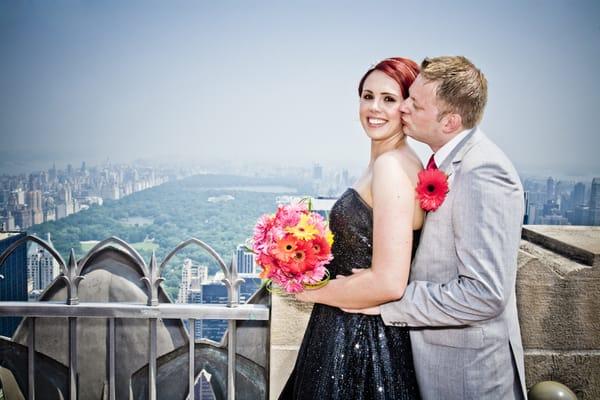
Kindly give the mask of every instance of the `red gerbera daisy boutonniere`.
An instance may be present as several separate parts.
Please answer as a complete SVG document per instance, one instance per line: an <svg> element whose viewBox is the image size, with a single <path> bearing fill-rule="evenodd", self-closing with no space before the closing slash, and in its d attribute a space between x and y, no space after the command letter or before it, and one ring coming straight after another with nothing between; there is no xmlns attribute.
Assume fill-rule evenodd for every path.
<svg viewBox="0 0 600 400"><path fill-rule="evenodd" d="M434 211L438 209L445 199L449 190L448 181L448 176L442 171L438 169L425 169L418 173L418 182L416 188L417 198L419 201L421 208L426 211Z"/></svg>

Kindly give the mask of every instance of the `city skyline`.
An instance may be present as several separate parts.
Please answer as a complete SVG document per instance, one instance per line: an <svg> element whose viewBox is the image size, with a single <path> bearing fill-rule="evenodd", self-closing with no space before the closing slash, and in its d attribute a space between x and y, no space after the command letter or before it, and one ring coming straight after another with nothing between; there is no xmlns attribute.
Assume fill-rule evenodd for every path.
<svg viewBox="0 0 600 400"><path fill-rule="evenodd" d="M369 144L358 121L356 84L369 65L387 56L405 56L415 59L444 54L464 54L483 70L490 83L489 105L481 128L508 154L520 171L544 171L599 175L600 161L595 153L600 144L594 117L595 106L600 103L600 81L593 67L600 61L600 26L595 17L600 14L600 5L591 1L477 3L473 1L453 2L451 9L445 2L427 1L411 7L401 2L378 2L371 5L308 1L296 4L226 2L221 4L178 2L73 2L53 3L35 2L3 2L0 6L0 81L0 173L36 169L40 165L74 163L80 160L126 162L141 159L265 162L299 164L343 164L364 166L368 160ZM429 148L417 143L416 150L423 160L428 158Z"/></svg>
<svg viewBox="0 0 600 400"><path fill-rule="evenodd" d="M144 165L125 164L94 166L83 161L78 169L70 164L63 171L54 165L46 170L17 175L0 174L0 230L13 231L19 229L24 230L41 223L58 220L87 209L94 204L102 205L105 200L118 200L135 192L154 187L171 180L195 175L234 176L258 177L265 175L264 167L247 167L239 170L232 166L197 170L189 169L174 169ZM589 178L522 175L526 209L525 224L578 225L598 225L600 221L600 176ZM309 167L288 169L276 168L268 170L268 176L282 179L301 178L295 184L307 191L304 195L319 196L334 199L357 179L345 168L326 168L317 163ZM296 192L289 180L290 187L268 185L259 191L272 190L284 190ZM208 197L207 202L217 202L233 200L233 195ZM251 186L248 190L257 191L257 187Z"/></svg>

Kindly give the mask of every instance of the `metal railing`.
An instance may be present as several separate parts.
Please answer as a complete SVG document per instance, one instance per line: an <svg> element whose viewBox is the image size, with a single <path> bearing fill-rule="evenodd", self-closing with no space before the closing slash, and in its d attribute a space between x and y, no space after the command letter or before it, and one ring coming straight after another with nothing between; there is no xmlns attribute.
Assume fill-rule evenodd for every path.
<svg viewBox="0 0 600 400"><path fill-rule="evenodd" d="M192 238L181 243L167 255L158 267L154 251L148 267L138 252L124 241L116 237L112 237L98 243L78 262L72 249L68 263L64 262L59 253L42 240L34 236L26 236L10 245L0 256L0 271L7 258L20 246L30 240L49 251L59 264L61 271L59 278L65 282L67 290L66 304L62 302L41 301L37 302L0 302L0 317L13 316L26 317L29 331L27 342L28 360L28 399L35 400L35 340L36 318L68 318L69 397L73 400L77 398L78 389L77 374L77 326L79 318L104 318L108 320L108 338L107 351L108 361L107 378L109 399L116 400L115 361L115 321L119 319L145 319L149 321L148 364L148 399L153 400L157 398L156 380L157 376L157 321L164 319L180 319L189 321L187 334L188 346L188 398L193 400L196 379L194 361L195 341L193 328L196 320L209 319L228 320L227 343L227 400L234 400L236 386L235 377L236 373L237 320L269 320L269 309L267 305L259 304L239 304L240 284L244 281L238 277L235 256L229 268L210 246L198 239ZM178 304L158 302L158 294L161 283L160 271L175 254L189 245L197 245L204 249L216 260L224 275L223 281L228 291L228 301L227 305L213 304ZM141 279L145 282L147 291L147 304L84 302L79 301L79 284L85 277L81 273L94 254L112 244L116 244L126 250L139 265L144 274Z"/></svg>

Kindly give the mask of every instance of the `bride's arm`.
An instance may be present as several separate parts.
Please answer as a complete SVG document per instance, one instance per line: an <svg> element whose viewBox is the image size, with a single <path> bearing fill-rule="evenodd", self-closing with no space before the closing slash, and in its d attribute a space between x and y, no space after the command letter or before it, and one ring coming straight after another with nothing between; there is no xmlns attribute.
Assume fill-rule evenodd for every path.
<svg viewBox="0 0 600 400"><path fill-rule="evenodd" d="M395 300L401 298L407 285L411 258L413 233L413 218L415 203L414 186L404 171L398 159L392 154L386 153L378 157L373 166L372 190L373 204L373 245L372 266L364 271L344 278L331 280L327 286L317 290L309 290L297 295L298 300L320 303L343 308L365 308Z"/></svg>

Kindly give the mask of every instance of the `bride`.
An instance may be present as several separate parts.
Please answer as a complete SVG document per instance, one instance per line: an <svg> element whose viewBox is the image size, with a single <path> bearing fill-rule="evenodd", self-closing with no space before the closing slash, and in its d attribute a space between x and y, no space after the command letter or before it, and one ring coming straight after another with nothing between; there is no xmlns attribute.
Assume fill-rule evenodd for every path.
<svg viewBox="0 0 600 400"><path fill-rule="evenodd" d="M419 392L414 370L409 334L405 328L385 326L380 316L344 313L340 308L353 309L367 308L398 299L403 295L408 279L411 260L425 216L415 199L415 187L422 164L403 134L400 107L419 71L416 62L403 58L390 58L382 61L367 71L360 81L358 88L360 99L359 115L362 126L371 143L369 163L362 175L336 202L330 213L330 228L336 237L332 249L334 260L327 266L332 278L346 276L332 281L322 289L305 291L296 296L298 300L315 303L293 371L279 399L419 399ZM352 275L352 269L363 269Z"/></svg>

